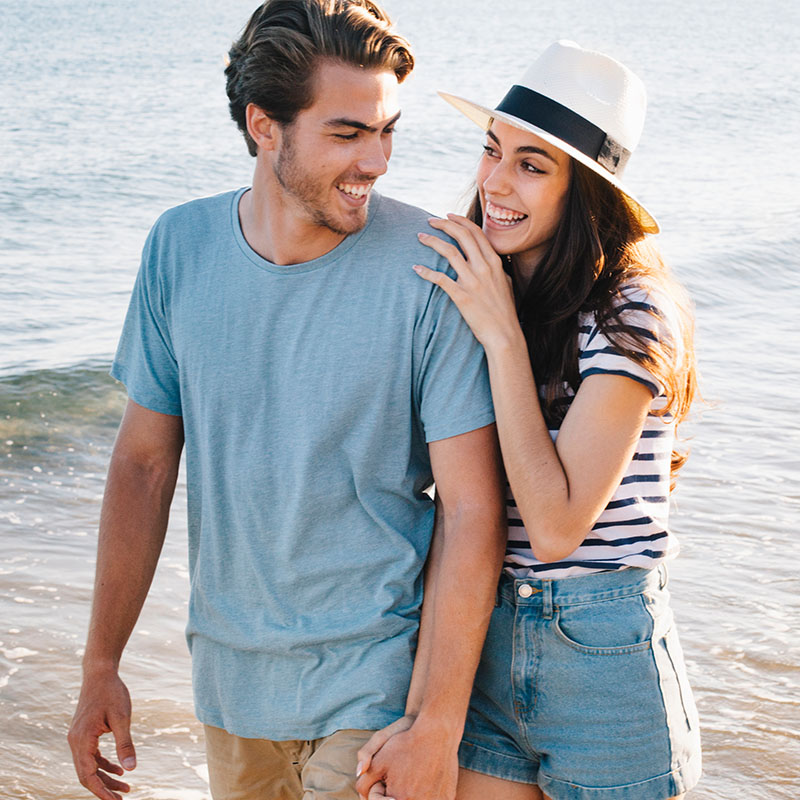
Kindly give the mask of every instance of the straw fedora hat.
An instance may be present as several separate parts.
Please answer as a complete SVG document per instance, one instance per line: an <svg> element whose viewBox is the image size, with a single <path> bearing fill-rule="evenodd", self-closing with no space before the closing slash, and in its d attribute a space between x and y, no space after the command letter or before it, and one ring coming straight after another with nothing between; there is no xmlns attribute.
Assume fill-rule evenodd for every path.
<svg viewBox="0 0 800 800"><path fill-rule="evenodd" d="M583 49L574 42L563 40L550 45L525 73L520 82L512 87L494 110L451 94L439 92L440 96L484 129L488 129L494 118L537 135L595 172L620 190L648 233L657 233L660 227L651 213L626 189L621 180L627 162L638 143L644 123L646 107L646 91L641 80L623 64L601 53Z"/></svg>

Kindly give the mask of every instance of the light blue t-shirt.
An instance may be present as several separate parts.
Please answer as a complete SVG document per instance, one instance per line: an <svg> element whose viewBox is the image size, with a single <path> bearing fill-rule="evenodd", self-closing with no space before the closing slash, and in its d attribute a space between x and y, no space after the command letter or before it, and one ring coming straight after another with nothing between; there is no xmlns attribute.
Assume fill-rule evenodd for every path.
<svg viewBox="0 0 800 800"><path fill-rule="evenodd" d="M489 425L494 419L483 351L444 292L418 277L410 267L417 263L448 270L447 262L417 241L417 232L429 230L424 211L374 194L365 227L318 260L282 267L261 258L244 240L237 215L241 190L174 207L158 220L149 236L111 375L125 384L131 399L150 410L183 417L187 474L191 592L187 637L192 655L196 712L201 721L247 738L314 739L344 728L378 729L402 715L414 657L422 588L421 573L432 533L433 505L424 491L432 479L427 443Z"/></svg>

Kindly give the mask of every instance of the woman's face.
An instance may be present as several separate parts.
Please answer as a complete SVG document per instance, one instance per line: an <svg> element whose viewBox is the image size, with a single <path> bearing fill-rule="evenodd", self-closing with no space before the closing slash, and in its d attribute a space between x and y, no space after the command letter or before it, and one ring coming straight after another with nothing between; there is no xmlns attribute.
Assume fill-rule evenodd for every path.
<svg viewBox="0 0 800 800"><path fill-rule="evenodd" d="M520 262L530 270L540 262L555 231L564 210L571 169L569 156L537 136L495 119L488 131L484 148L477 172L477 182L483 214L483 230L495 250L501 255L516 254Z"/></svg>

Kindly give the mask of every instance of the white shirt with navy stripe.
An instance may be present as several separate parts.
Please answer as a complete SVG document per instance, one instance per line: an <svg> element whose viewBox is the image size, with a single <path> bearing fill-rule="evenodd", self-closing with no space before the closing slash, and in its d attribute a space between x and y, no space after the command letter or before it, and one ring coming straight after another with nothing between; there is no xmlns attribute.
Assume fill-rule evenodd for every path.
<svg viewBox="0 0 800 800"><path fill-rule="evenodd" d="M543 563L534 556L510 486L507 490L508 540L504 570L513 577L554 579L631 567L651 568L677 554L679 545L668 527L668 521L671 455L674 441L674 423L670 415L658 416L655 412L664 407L665 399L657 379L644 367L618 351L598 328L592 313L581 316L578 337L580 379L584 380L592 374L610 374L628 377L647 386L653 394L653 400L634 454L617 489L580 546L565 558L557 562ZM624 301L619 307L624 322L636 328L647 338L680 342L670 313L670 304L659 298L657 306L653 294L634 286L624 291ZM570 403L575 394L565 385L566 402ZM550 430L550 436L556 441L559 430Z"/></svg>

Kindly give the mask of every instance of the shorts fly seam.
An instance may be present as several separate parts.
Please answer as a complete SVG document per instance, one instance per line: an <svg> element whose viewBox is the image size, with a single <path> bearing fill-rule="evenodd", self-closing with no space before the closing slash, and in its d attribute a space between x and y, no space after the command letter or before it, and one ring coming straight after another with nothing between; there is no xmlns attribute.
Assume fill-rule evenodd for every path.
<svg viewBox="0 0 800 800"><path fill-rule="evenodd" d="M511 646L510 679L513 695L513 700L516 719L518 726L521 715L522 707L519 701L519 686L517 680L517 672L516 668L517 654L517 638L520 632L520 627L518 624L520 610L519 606L515 605L514 609L513 636Z"/></svg>

